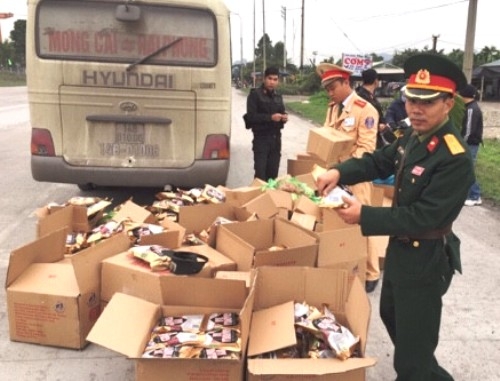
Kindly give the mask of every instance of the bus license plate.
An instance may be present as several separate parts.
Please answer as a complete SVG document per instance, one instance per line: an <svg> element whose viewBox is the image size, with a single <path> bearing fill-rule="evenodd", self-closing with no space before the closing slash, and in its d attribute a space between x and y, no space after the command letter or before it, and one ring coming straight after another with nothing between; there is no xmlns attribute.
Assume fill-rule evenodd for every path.
<svg viewBox="0 0 500 381"><path fill-rule="evenodd" d="M130 123L116 123L115 128L115 143L120 144L145 144L145 128L144 124Z"/></svg>

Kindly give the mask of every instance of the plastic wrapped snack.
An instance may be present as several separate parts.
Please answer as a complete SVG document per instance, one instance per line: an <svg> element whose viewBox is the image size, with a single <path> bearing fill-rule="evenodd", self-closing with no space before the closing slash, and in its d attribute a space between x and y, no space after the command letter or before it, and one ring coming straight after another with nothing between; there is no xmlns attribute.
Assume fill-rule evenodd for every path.
<svg viewBox="0 0 500 381"><path fill-rule="evenodd" d="M345 203L344 202L343 197L347 197L351 198L354 197L351 191L347 187L342 185L338 185L325 196L321 200L319 204L320 207L331 208L339 208L344 207Z"/></svg>

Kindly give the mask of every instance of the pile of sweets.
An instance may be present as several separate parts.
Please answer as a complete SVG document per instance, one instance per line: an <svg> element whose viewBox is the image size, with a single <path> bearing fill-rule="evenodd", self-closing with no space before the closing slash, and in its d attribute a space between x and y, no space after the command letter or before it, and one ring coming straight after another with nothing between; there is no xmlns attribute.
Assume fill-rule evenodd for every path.
<svg viewBox="0 0 500 381"><path fill-rule="evenodd" d="M306 303L295 303L295 333L297 341L296 345L260 355L257 357L274 359L287 358L313 358L317 359L326 358L337 358L343 360L353 357L359 357L358 347L359 337L354 336L348 329L337 322L332 312L325 306L323 306L323 312L312 306L310 306Z"/></svg>
<svg viewBox="0 0 500 381"><path fill-rule="evenodd" d="M149 211L161 222L165 217L175 222L178 222L178 215L180 207L186 206L190 206L198 204L217 203L224 203L226 197L223 191L217 188L207 184L204 188L194 188L187 190L178 189L174 191L160 192L155 195L156 199L151 206L148 207Z"/></svg>
<svg viewBox="0 0 500 381"><path fill-rule="evenodd" d="M147 358L189 358L212 359L239 359L241 355L241 343L238 314L233 312L222 312L209 314L174 316L162 317L152 331L151 338L147 344L142 357Z"/></svg>
<svg viewBox="0 0 500 381"><path fill-rule="evenodd" d="M80 231L74 232L69 232L66 239L66 254L74 254L82 250L92 246L103 239L105 239L123 230L123 226L119 223L112 221L106 221L103 218L103 223L97 226L89 232ZM89 220L90 220L99 213L105 210L112 203L111 200L98 198L99 197L72 197L64 204L57 207L63 207L71 205L78 206L83 206L87 208L87 215ZM53 204L49 204L49 208L54 206Z"/></svg>

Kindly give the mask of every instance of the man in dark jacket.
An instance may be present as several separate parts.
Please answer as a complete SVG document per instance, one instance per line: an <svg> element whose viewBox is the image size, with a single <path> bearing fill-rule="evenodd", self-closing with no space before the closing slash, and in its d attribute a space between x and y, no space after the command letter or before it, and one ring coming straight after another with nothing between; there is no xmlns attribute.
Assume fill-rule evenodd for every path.
<svg viewBox="0 0 500 381"><path fill-rule="evenodd" d="M378 74L375 69L372 68L365 70L361 73L363 84L355 89L356 93L375 107L378 113L379 117L377 139L376 147L379 148L394 141L395 137L392 133L391 129L387 128L382 106L375 95L375 92L379 85Z"/></svg>
<svg viewBox="0 0 500 381"><path fill-rule="evenodd" d="M359 158L353 158L336 165L318 178L316 186L321 195L327 194L339 183L348 185L396 174L395 192L392 207L375 207L362 204L354 198L343 197L345 207L337 209L340 216L346 223L359 224L364 235L389 235L384 274L380 298L380 315L394 346L394 367L397 374L396 381L452 381L453 377L439 365L434 353L438 345L442 306L442 296L446 293L455 271L461 272L460 255L460 239L452 232L452 224L461 211L469 189L474 181L473 163L467 147L458 130L452 123L448 115L454 105L456 91L466 85L466 79L460 68L444 57L433 54L418 54L407 59L404 66L405 74L409 79L405 90L407 112L412 126L403 135L391 144Z"/></svg>
<svg viewBox="0 0 500 381"><path fill-rule="evenodd" d="M483 117L482 112L476 100L477 90L473 85L469 84L458 93L463 98L466 108L461 133L462 136L468 145L470 151L475 165L476 162L479 146L482 142L483 130ZM467 199L464 204L467 206L474 206L482 204L480 187L477 181L470 188Z"/></svg>
<svg viewBox="0 0 500 381"><path fill-rule="evenodd" d="M398 97L391 102L386 111L385 116L386 123L397 136L401 135L404 129L409 127L409 121L407 121L407 117L408 117L405 106L406 98L404 94L406 87L404 86L400 89Z"/></svg>
<svg viewBox="0 0 500 381"><path fill-rule="evenodd" d="M245 120L247 128L251 128L254 136L252 144L252 148L254 155L254 163L255 177L265 181L276 178L278 174L281 155L281 131L288 120L288 116L286 112L282 96L276 91L279 81L279 70L274 67L270 67L265 70L263 82L262 86L251 90L247 98L247 112L245 115Z"/></svg>

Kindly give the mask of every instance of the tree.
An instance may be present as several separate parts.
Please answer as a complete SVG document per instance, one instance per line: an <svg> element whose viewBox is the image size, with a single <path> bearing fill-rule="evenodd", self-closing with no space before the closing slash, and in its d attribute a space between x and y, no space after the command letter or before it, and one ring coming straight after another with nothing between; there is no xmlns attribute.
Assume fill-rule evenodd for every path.
<svg viewBox="0 0 500 381"><path fill-rule="evenodd" d="M464 51L459 49L453 49L448 55L447 53L447 57L459 67L461 68L463 67L464 55Z"/></svg>
<svg viewBox="0 0 500 381"><path fill-rule="evenodd" d="M474 55L474 65L477 66L494 61L500 59L500 51L496 49L495 45L490 47L486 46L485 45L480 52Z"/></svg>
<svg viewBox="0 0 500 381"><path fill-rule="evenodd" d="M26 62L26 55L25 57L26 45L25 43L26 39L26 20L17 20L14 24L14 28L10 34L10 38L13 44L14 52L12 59L16 63L25 68Z"/></svg>

